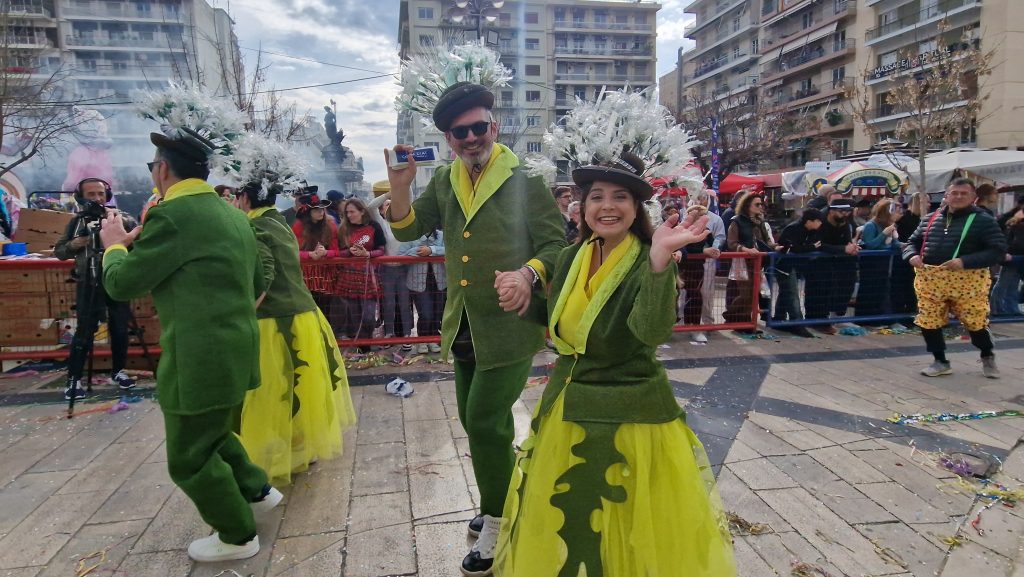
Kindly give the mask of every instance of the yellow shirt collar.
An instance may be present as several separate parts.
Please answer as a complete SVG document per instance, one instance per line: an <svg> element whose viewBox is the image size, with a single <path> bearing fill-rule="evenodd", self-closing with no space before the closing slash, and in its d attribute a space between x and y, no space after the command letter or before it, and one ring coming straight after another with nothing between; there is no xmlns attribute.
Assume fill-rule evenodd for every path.
<svg viewBox="0 0 1024 577"><path fill-rule="evenodd" d="M216 194L214 187L204 180L195 178L190 178L178 182L168 188L163 197L163 202L168 202L176 198L205 193L211 193Z"/></svg>
<svg viewBox="0 0 1024 577"><path fill-rule="evenodd" d="M264 206L266 207L261 207L250 210L247 213L247 217L250 219L255 219L272 210L276 210L274 206Z"/></svg>

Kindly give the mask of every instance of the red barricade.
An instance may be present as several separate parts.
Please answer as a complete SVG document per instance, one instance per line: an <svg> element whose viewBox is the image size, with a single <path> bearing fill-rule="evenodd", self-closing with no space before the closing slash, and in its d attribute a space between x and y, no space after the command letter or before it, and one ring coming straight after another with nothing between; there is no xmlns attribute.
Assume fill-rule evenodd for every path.
<svg viewBox="0 0 1024 577"><path fill-rule="evenodd" d="M420 257L341 258L302 262L303 272L316 302L330 322L341 347L361 347L407 345L435 352L440 341L440 324L446 298L444 260L442 256ZM76 322L74 308L76 283L71 277L73 261L19 259L0 262L0 360L66 358ZM755 328L758 314L757 298L761 283L761 255L723 253L719 259L708 259L703 255L691 255L680 264L679 286L681 294L676 331L703 331ZM132 310L150 352L158 355L159 319L150 297L132 302ZM110 356L101 326L94 350L97 357ZM140 336L132 334L129 356L142 356Z"/></svg>

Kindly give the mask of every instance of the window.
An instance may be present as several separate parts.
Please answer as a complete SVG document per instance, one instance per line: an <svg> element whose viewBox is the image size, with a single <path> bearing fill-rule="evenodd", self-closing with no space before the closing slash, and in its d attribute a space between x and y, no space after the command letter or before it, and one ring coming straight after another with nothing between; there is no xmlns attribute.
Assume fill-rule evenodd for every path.
<svg viewBox="0 0 1024 577"><path fill-rule="evenodd" d="M513 102L514 99L513 90L501 91L501 100L502 106L509 105Z"/></svg>
<svg viewBox="0 0 1024 577"><path fill-rule="evenodd" d="M751 40L751 54L755 55L759 54L759 38L755 38Z"/></svg>
<svg viewBox="0 0 1024 577"><path fill-rule="evenodd" d="M637 13L635 17L635 20L636 24L640 24L642 25L647 23L647 14L645 13Z"/></svg>
<svg viewBox="0 0 1024 577"><path fill-rule="evenodd" d="M540 50L540 43L538 38L527 38L525 41L525 50Z"/></svg>
<svg viewBox="0 0 1024 577"><path fill-rule="evenodd" d="M741 20L739 16L732 18L732 31L735 32L739 31L739 30L741 26Z"/></svg>
<svg viewBox="0 0 1024 577"><path fill-rule="evenodd" d="M525 20L524 20L526 24L539 24L539 16L537 12L526 12L525 15Z"/></svg>
<svg viewBox="0 0 1024 577"><path fill-rule="evenodd" d="M540 153L542 149L541 141L529 141L527 144L527 153Z"/></svg>
<svg viewBox="0 0 1024 577"><path fill-rule="evenodd" d="M801 24L802 29L810 28L814 23L813 18L813 14L809 11L802 13Z"/></svg>
<svg viewBox="0 0 1024 577"><path fill-rule="evenodd" d="M556 23L564 23L566 18L565 8L559 7L554 9L554 19Z"/></svg>
<svg viewBox="0 0 1024 577"><path fill-rule="evenodd" d="M539 89L538 91L528 90L526 93L526 102L539 102L541 99Z"/></svg>
<svg viewBox="0 0 1024 577"><path fill-rule="evenodd" d="M434 37L431 35L420 35L419 39L419 43L421 47L430 47L434 46Z"/></svg>
<svg viewBox="0 0 1024 577"><path fill-rule="evenodd" d="M439 142L435 141L425 141L423 144L424 147L437 147L439 151L439 153L442 149Z"/></svg>
<svg viewBox="0 0 1024 577"><path fill-rule="evenodd" d="M881 55L880 60L880 66L885 66L896 63L899 57L899 56L897 51L893 51Z"/></svg>
<svg viewBox="0 0 1024 577"><path fill-rule="evenodd" d="M937 48L937 43L935 39L930 39L932 40L924 41L919 43L919 54L923 54L935 51Z"/></svg>
<svg viewBox="0 0 1024 577"><path fill-rule="evenodd" d="M540 65L533 65L529 64L525 66L525 76L540 76L541 72L540 71Z"/></svg>
<svg viewBox="0 0 1024 577"><path fill-rule="evenodd" d="M837 139L832 141L832 149L834 154L839 157L849 155L849 139Z"/></svg>
<svg viewBox="0 0 1024 577"><path fill-rule="evenodd" d="M583 10L574 9L573 11L572 18L574 25L580 25L584 22L585 11Z"/></svg>
<svg viewBox="0 0 1024 577"><path fill-rule="evenodd" d="M541 122L541 117L538 115L527 115L527 127L535 127L540 126Z"/></svg>
<svg viewBox="0 0 1024 577"><path fill-rule="evenodd" d="M585 87L575 87L573 93L574 97L582 100L586 100L587 96L587 92Z"/></svg>
<svg viewBox="0 0 1024 577"><path fill-rule="evenodd" d="M842 85L843 85L845 77L845 66L832 69L832 76L833 88L837 88Z"/></svg>
<svg viewBox="0 0 1024 577"><path fill-rule="evenodd" d="M433 20L434 16L434 12L432 7L420 7L418 10L418 19L425 20Z"/></svg>
<svg viewBox="0 0 1024 577"><path fill-rule="evenodd" d="M799 82L799 91L806 95L811 90L812 86L812 81L809 77Z"/></svg>
<svg viewBox="0 0 1024 577"><path fill-rule="evenodd" d="M595 23L599 24L603 24L607 22L608 18L608 12L605 10L595 10L594 17ZM603 27L602 25L598 27Z"/></svg>
<svg viewBox="0 0 1024 577"><path fill-rule="evenodd" d="M639 77L647 75L648 71L648 62L638 62L634 64L635 75Z"/></svg>
<svg viewBox="0 0 1024 577"><path fill-rule="evenodd" d="M733 59L737 59L741 57L742 53L741 54L741 49L739 45L735 45L733 49L733 56L732 54Z"/></svg>

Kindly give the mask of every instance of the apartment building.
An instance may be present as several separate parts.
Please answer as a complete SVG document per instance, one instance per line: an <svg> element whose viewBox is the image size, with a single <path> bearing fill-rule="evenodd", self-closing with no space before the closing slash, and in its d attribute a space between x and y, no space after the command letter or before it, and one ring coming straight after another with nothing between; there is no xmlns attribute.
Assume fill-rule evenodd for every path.
<svg viewBox="0 0 1024 577"><path fill-rule="evenodd" d="M1010 64L1024 52L1024 2L1006 0L879 0L695 0L684 9L697 17L687 29L687 36L696 41L696 47L681 54L676 69L660 79L663 102L671 108L686 106L686 95L746 103L756 97L764 107L797 115L807 120L799 133L792 135L783 158L758 167L765 171L800 166L810 160L831 160L872 146L880 140L894 137L898 123L909 115L885 102L895 74L919 57L940 50L955 50L971 46L996 50L993 73L984 86L990 97L976 127L964 131L960 144L987 147L1018 147L1024 145L1024 119L1014 111L1024 108L1024 69ZM854 121L844 94L853 81L866 88L874 106L870 121L877 136L874 143L864 126ZM940 20L950 25L940 41L935 40Z"/></svg>
<svg viewBox="0 0 1024 577"><path fill-rule="evenodd" d="M115 168L141 166L151 153L147 134L152 125L143 121L125 104L134 90L163 88L170 81L203 85L220 95L237 91L236 77L241 70L238 42L233 30L233 21L224 9L212 6L205 0L15 0L5 17L18 26L7 28L14 31L8 48L26 48L31 56L25 56L25 66L38 75L50 75L60 68L65 78L67 100L81 101L84 107L93 106L107 118L107 130L113 142L112 156Z"/></svg>
<svg viewBox="0 0 1024 577"><path fill-rule="evenodd" d="M500 125L499 141L521 154L543 152L542 136L546 129L572 107L576 98L594 100L603 88L612 91L627 85L637 90L655 85L656 59L655 55L656 15L661 6L655 2L630 0L512 0L496 3L485 0L468 1L469 16L456 22L452 17L455 0L402 0L399 27L400 56L405 59L441 46L450 46L481 38L500 53L502 62L515 72L513 82L497 94L495 113ZM401 142L438 146L445 158L450 157L443 135L408 113L399 113L397 138ZM568 167L563 166L558 182L568 181ZM430 172L418 176L418 185L425 186ZM493 21L478 15L490 7Z"/></svg>
<svg viewBox="0 0 1024 577"><path fill-rule="evenodd" d="M919 59L940 50L954 52L972 47L995 52L992 74L980 86L989 96L975 126L966 128L961 134L959 145L989 148L1024 148L1024 119L1019 111L1024 108L1024 70L1018 65L1024 52L1024 3L1012 0L867 0L867 8L870 18L863 36L865 49L859 55L862 70L868 71L864 82L870 91L874 107L871 122L880 139L893 137L899 122L910 115L885 102L896 72L907 68ZM862 129L855 132L855 147L864 149L874 144ZM939 24L944 19L949 27L938 40ZM977 87L967 86L968 93Z"/></svg>

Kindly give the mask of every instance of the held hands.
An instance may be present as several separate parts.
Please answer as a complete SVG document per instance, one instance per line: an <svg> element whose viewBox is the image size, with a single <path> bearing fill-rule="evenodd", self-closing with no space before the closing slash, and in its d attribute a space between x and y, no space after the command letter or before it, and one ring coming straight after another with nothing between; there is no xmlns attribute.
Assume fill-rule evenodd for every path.
<svg viewBox="0 0 1024 577"><path fill-rule="evenodd" d="M521 317L525 315L530 303L533 277L531 272L520 269L513 271L495 271L496 278L494 286L498 293L500 307L506 312L516 312Z"/></svg>
<svg viewBox="0 0 1024 577"><path fill-rule="evenodd" d="M130 246L141 232L142 228L141 226L135 228L130 232L126 232L121 215L117 212L112 210L108 210L107 215L102 221L100 232L100 239L105 249L115 244L121 244L126 247Z"/></svg>
<svg viewBox="0 0 1024 577"><path fill-rule="evenodd" d="M845 250L846 255L856 255L860 253L860 248L858 244L851 242L846 245Z"/></svg>
<svg viewBox="0 0 1024 577"><path fill-rule="evenodd" d="M326 255L326 249L322 244L318 243L315 249L310 252L310 257L315 260L318 260L322 258Z"/></svg>
<svg viewBox="0 0 1024 577"><path fill-rule="evenodd" d="M707 228L708 217L706 215L698 217L696 212L690 212L681 223L678 214L672 215L654 232L650 254L650 262L653 273L661 272L667 267L672 253L687 245L703 240L711 232Z"/></svg>

